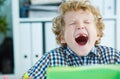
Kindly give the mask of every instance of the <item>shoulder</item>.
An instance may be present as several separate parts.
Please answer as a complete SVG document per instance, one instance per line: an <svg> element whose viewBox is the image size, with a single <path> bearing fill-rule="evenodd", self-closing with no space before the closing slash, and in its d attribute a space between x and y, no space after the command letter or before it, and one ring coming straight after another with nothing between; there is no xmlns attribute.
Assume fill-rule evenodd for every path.
<svg viewBox="0 0 120 79"><path fill-rule="evenodd" d="M100 54L105 55L112 57L116 57L120 59L120 51L118 49L111 47L100 45L96 45L96 47L95 45L96 49Z"/></svg>
<svg viewBox="0 0 120 79"><path fill-rule="evenodd" d="M65 57L61 57L63 56L63 51L66 50L62 47L57 47L59 48L56 48L44 54L36 63L32 68L30 68L28 72L30 77L32 77L36 79L37 78L38 78L42 79L40 78L44 79L46 76L45 72L46 74L46 69L50 66L63 65L65 64L63 63L65 63L63 59ZM37 75L34 75L35 74Z"/></svg>
<svg viewBox="0 0 120 79"><path fill-rule="evenodd" d="M59 47L57 48L56 48L47 52L46 55L50 56L49 57L62 56L63 56L66 50L67 49L63 47Z"/></svg>
<svg viewBox="0 0 120 79"><path fill-rule="evenodd" d="M46 53L49 57L50 66L56 66L61 65L65 65L66 61L65 62L66 55L65 54L66 48L62 47L57 47L59 48L56 48L52 50L47 53Z"/></svg>
<svg viewBox="0 0 120 79"><path fill-rule="evenodd" d="M120 52L120 51L115 48L106 46L100 45L96 45L95 47L98 51L105 52Z"/></svg>
<svg viewBox="0 0 120 79"><path fill-rule="evenodd" d="M48 59L46 60L51 60L53 58L63 57L66 50L66 48L62 47L58 47L56 48L51 50L45 53L40 59L41 60Z"/></svg>
<svg viewBox="0 0 120 79"><path fill-rule="evenodd" d="M98 55L104 60L104 62L108 61L106 62L113 63L120 63L120 51L115 48L106 46L98 45L96 46L95 46L97 50L98 53L99 51Z"/></svg>

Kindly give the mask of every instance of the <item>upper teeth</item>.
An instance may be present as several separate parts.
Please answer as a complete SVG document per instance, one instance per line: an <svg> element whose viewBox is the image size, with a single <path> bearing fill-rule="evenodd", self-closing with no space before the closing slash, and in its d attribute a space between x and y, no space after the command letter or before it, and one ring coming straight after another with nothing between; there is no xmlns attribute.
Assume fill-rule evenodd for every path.
<svg viewBox="0 0 120 79"><path fill-rule="evenodd" d="M82 36L87 37L87 35L85 34L79 34L74 38L79 38L77 37Z"/></svg>

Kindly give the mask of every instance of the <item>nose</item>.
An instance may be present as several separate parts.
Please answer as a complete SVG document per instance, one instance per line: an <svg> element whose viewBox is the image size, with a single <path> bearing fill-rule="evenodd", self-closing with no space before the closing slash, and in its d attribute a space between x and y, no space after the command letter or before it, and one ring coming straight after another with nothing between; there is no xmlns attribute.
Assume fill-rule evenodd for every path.
<svg viewBox="0 0 120 79"><path fill-rule="evenodd" d="M83 24L79 24L77 27L77 29L81 29L79 30L84 29L85 29L85 26Z"/></svg>

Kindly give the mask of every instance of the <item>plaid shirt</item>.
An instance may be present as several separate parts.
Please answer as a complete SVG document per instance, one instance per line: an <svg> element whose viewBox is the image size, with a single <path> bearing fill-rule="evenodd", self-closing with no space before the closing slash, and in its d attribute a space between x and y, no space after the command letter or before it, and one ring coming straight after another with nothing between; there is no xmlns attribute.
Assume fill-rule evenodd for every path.
<svg viewBox="0 0 120 79"><path fill-rule="evenodd" d="M28 70L29 77L32 77L32 79L46 79L46 71L48 67L53 66L75 66L73 67L82 66L88 65L99 64L120 64L120 51L117 51L117 50L110 47L103 46L97 45L99 46L95 46L90 52L87 56L79 56L73 52L70 48L66 47L60 47L53 50L52 50L44 55L32 68Z"/></svg>

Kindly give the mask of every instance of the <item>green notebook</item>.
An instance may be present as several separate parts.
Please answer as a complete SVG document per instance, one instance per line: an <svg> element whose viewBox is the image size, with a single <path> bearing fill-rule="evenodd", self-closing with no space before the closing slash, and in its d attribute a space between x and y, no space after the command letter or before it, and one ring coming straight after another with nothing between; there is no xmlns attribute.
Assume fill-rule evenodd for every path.
<svg viewBox="0 0 120 79"><path fill-rule="evenodd" d="M94 66L89 66L75 67L52 67L48 68L47 73L47 79L120 79L120 65L96 65Z"/></svg>

